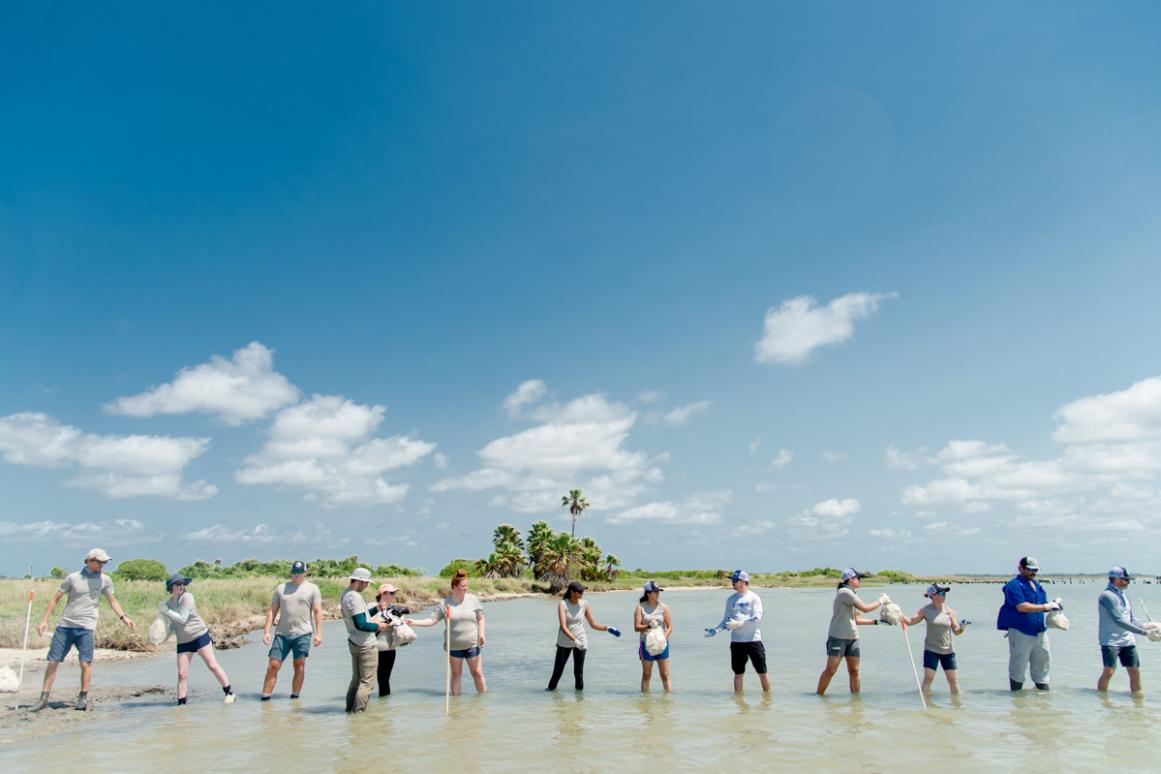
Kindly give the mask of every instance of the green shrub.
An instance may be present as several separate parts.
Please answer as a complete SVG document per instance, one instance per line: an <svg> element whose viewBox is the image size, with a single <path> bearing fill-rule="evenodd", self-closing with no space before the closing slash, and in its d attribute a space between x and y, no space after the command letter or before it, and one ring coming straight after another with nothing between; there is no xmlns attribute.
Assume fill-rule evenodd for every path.
<svg viewBox="0 0 1161 774"><path fill-rule="evenodd" d="M164 564L157 560L151 559L132 559L120 562L114 574L117 578L127 580L160 581L167 580L168 572Z"/></svg>
<svg viewBox="0 0 1161 774"><path fill-rule="evenodd" d="M463 569L470 574L475 574L475 560L461 559L454 559L439 571L439 577L452 577L459 569Z"/></svg>
<svg viewBox="0 0 1161 774"><path fill-rule="evenodd" d="M55 566L50 569L50 574L52 578L59 579L63 578L66 574L65 570L59 566Z"/></svg>
<svg viewBox="0 0 1161 774"><path fill-rule="evenodd" d="M417 577L421 575L420 571L416 569L401 566L394 564L387 564L385 565L379 565L375 570L376 575L384 577Z"/></svg>

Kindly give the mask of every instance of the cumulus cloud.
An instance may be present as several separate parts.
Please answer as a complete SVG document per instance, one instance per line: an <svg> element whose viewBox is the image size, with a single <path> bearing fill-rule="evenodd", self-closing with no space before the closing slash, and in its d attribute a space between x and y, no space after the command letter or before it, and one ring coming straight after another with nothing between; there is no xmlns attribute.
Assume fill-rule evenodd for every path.
<svg viewBox="0 0 1161 774"><path fill-rule="evenodd" d="M261 451L245 459L245 467L234 476L242 484L283 486L306 490L306 500L319 502L324 506L391 504L401 501L408 492L408 484L390 484L382 474L412 465L433 452L437 445L410 436L370 437L383 421L386 410L384 406L359 404L340 396L315 394L310 400L280 411L271 426L269 439Z"/></svg>
<svg viewBox="0 0 1161 774"><path fill-rule="evenodd" d="M200 529L183 533L180 538L185 541L198 543L259 545L282 544L339 545L348 543L349 539L336 536L332 529L322 524L316 524L310 529L280 529L264 524L258 524L252 527L230 527L220 524L215 524Z"/></svg>
<svg viewBox="0 0 1161 774"><path fill-rule="evenodd" d="M142 522L131 519L116 519L102 522L58 522L47 520L28 523L0 522L0 538L7 542L35 543L46 542L71 546L99 544L107 546L116 546L146 542L152 542L158 538L145 532L145 526Z"/></svg>
<svg viewBox="0 0 1161 774"><path fill-rule="evenodd" d="M888 446L885 455L885 465L887 469L895 471L902 470L910 471L920 469L926 462L926 449L920 448L911 452L902 451L893 446Z"/></svg>
<svg viewBox="0 0 1161 774"><path fill-rule="evenodd" d="M770 463L770 468L775 469L780 469L784 467L788 464L793 461L794 457L793 453L789 449L781 448Z"/></svg>
<svg viewBox="0 0 1161 774"><path fill-rule="evenodd" d="M714 402L708 400L704 400L674 408L665 414L662 418L666 425L673 427L686 424L691 417L697 414L707 412Z"/></svg>
<svg viewBox="0 0 1161 774"><path fill-rule="evenodd" d="M482 467L465 475L446 477L431 487L434 492L502 490L489 501L493 506L521 513L541 513L558 511L560 494L570 488L581 486L596 509L613 509L627 506L663 477L656 463L664 459L625 449L624 445L637 419L637 414L627 406L594 392L563 404L544 404L527 413L525 418L540 423L523 431L492 440L477 452Z"/></svg>
<svg viewBox="0 0 1161 774"><path fill-rule="evenodd" d="M546 383L539 379L531 379L521 383L516 390L505 398L502 406L511 418L520 418L525 407L541 400L546 393Z"/></svg>
<svg viewBox="0 0 1161 774"><path fill-rule="evenodd" d="M696 492L684 501L663 501L651 502L630 508L608 517L608 521L615 524L649 522L672 524L687 524L704 525L722 523L724 510L732 498L732 490L717 490L706 492Z"/></svg>
<svg viewBox="0 0 1161 774"><path fill-rule="evenodd" d="M45 413L23 412L0 418L0 458L11 464L72 470L76 474L66 482L70 486L94 489L114 499L142 496L154 496L182 500L201 500L214 496L218 489L204 481L184 482L181 473L186 466L209 448L211 439L146 435L106 435L86 433L75 427L63 424Z"/></svg>
<svg viewBox="0 0 1161 774"><path fill-rule="evenodd" d="M256 341L234 352L230 360L215 354L209 362L181 369L170 382L136 395L120 397L104 406L108 413L138 417L195 413L216 414L225 424L236 425L262 418L280 408L297 402L301 394L282 374L273 371L273 350Z"/></svg>
<svg viewBox="0 0 1161 774"><path fill-rule="evenodd" d="M860 501L853 498L829 498L801 511L790 520L790 527L801 535L820 537L838 537L847 534L854 517L861 509Z"/></svg>
<svg viewBox="0 0 1161 774"><path fill-rule="evenodd" d="M1068 443L1086 443L1098 441L1130 441L1161 437L1161 377L1153 377L1139 381L1122 391L1081 398L1058 409L1055 416L1059 424L1054 436L1057 441Z"/></svg>
<svg viewBox="0 0 1161 774"><path fill-rule="evenodd" d="M898 293L862 293L849 294L833 299L823 307L811 296L801 296L786 300L779 306L768 310L765 317L763 337L755 344L755 361L759 363L772 363L786 365L797 365L805 362L813 351L822 346L840 343L853 337L854 322L871 317L876 313L882 301L897 298Z"/></svg>

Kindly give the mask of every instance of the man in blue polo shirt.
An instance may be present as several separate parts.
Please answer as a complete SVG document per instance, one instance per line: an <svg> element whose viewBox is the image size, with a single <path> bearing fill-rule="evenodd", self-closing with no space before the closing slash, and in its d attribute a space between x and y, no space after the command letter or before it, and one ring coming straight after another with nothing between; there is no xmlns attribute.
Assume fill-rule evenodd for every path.
<svg viewBox="0 0 1161 774"><path fill-rule="evenodd" d="M1044 612L1062 609L1061 601L1048 602L1045 590L1035 579L1040 567L1034 558L1026 556L1019 560L1018 574L1003 587L1004 603L998 614L997 629L1008 631L1010 690L1015 691L1022 690L1025 677L1030 665L1032 679L1037 689L1049 690L1050 651Z"/></svg>

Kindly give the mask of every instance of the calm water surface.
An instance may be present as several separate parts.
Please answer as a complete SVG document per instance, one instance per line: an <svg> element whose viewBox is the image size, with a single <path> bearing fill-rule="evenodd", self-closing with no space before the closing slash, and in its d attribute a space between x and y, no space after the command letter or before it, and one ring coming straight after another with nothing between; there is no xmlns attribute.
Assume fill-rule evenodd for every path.
<svg viewBox="0 0 1161 774"><path fill-rule="evenodd" d="M948 599L961 616L977 622L957 641L962 697L953 701L940 674L928 710L921 707L900 628L862 628L862 697L849 696L844 672L836 676L826 699L812 694L821 665L833 590L761 590L766 616L762 628L775 692L764 699L751 672L743 698L731 692L727 637L703 638L702 629L719 621L727 590L665 592L676 626L671 646L674 693L663 695L655 673L653 694L640 695L636 637L591 633L584 694L572 691L569 671L556 694L545 692L554 654L555 603L547 599L523 599L486 604L489 642L484 655L489 694L477 698L465 678L465 696L453 698L450 717L444 715L442 650L436 629L419 630L420 640L399 652L390 698L373 700L367 713L352 718L341 711L350 666L340 622L327 623L325 643L311 654L303 700L289 701L290 666L285 667L273 702L257 701L266 658L260 642L218 654L240 696L236 705L224 707L216 682L199 661L191 672L191 704L179 711L170 695L137 698L114 711L99 707L90 720L51 738L0 745L0 765L7 772L65 765L115 771L159 768L293 771L391 769L443 771L780 770L880 771L925 768L962 772L983 767L1079 770L1147 770L1161 746L1161 646L1139 639L1147 699L1130 698L1124 669L1119 671L1107 698L1093 690L1099 669L1095 600L1104 583L1051 586L1050 596L1063 596L1073 629L1053 634L1052 692L1011 695L1006 689L1007 642L993 627L1001 593L997 585L957 586ZM94 678L101 685L172 684L175 675L172 656L143 662L99 665ZM597 619L629 631L636 593L588 594ZM921 586L891 586L887 591L910 614L923 603ZM1133 585L1130 595L1161 611L1161 587ZM75 696L76 670L62 673L56 698ZM916 659L922 648L922 624L909 634ZM872 601L880 591L866 588L860 596Z"/></svg>

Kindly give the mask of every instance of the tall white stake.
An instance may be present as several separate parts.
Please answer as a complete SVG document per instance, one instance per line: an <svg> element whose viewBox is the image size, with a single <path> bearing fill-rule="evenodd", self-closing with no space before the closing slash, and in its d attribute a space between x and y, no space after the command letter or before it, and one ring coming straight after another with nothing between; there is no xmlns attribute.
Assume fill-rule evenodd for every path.
<svg viewBox="0 0 1161 774"><path fill-rule="evenodd" d="M907 633L907 627L902 625L903 634L907 649L909 661L911 665L913 673L922 704L924 709L927 709L926 700L922 690L921 684L915 664L912 651Z"/></svg>

